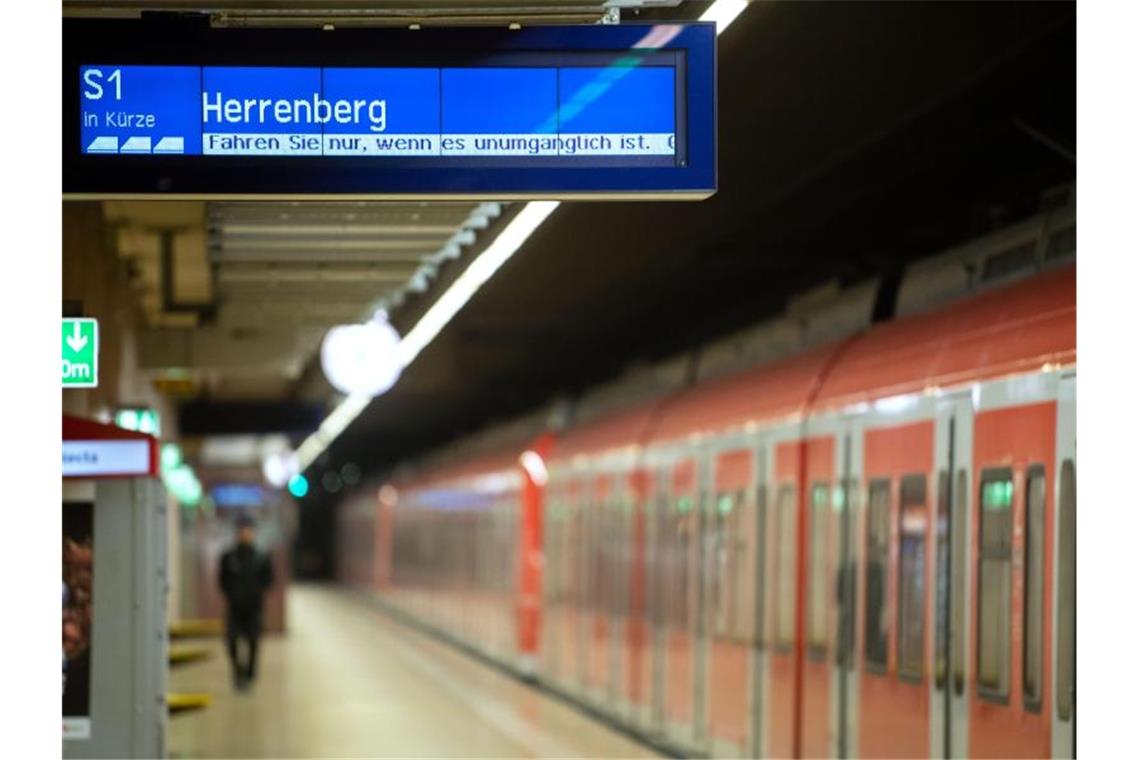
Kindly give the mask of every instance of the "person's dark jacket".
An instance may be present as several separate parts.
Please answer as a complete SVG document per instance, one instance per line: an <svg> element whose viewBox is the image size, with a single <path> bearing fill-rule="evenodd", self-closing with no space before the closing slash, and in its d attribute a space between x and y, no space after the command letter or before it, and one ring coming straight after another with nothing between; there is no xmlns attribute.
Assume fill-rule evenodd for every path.
<svg viewBox="0 0 1140 760"><path fill-rule="evenodd" d="M260 610L264 594L273 583L273 567L269 556L248 545L238 545L224 554L219 563L219 584L231 610L241 612L255 612Z"/></svg>

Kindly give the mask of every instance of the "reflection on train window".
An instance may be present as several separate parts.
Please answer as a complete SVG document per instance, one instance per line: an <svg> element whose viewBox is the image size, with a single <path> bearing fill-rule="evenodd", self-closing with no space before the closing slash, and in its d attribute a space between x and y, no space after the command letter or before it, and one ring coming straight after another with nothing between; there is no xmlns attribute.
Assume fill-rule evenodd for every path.
<svg viewBox="0 0 1140 760"><path fill-rule="evenodd" d="M780 486L777 503L775 547L776 553L776 577L775 642L778 647L785 648L791 647L794 641L795 629L796 534L795 486L788 484Z"/></svg>
<svg viewBox="0 0 1140 760"><path fill-rule="evenodd" d="M968 540L966 528L969 503L968 473L965 468L959 468L956 475L954 506L952 513L952 534L951 539L952 553L951 614L951 660L955 692L960 695L964 689L965 638L967 552Z"/></svg>
<svg viewBox="0 0 1140 760"><path fill-rule="evenodd" d="M887 582L886 573L889 554L890 524L890 479L876 479L869 483L866 523L866 544L864 632L864 663L870 672L885 672L887 664L886 589Z"/></svg>
<svg viewBox="0 0 1140 760"><path fill-rule="evenodd" d="M1044 466L1036 465L1027 470L1024 552L1024 643L1023 666L1023 702L1028 709L1039 711L1042 697L1044 602L1044 539L1046 484Z"/></svg>
<svg viewBox="0 0 1140 760"><path fill-rule="evenodd" d="M810 527L808 593L808 657L818 660L826 656L828 626L827 621L827 604L829 587L827 570L829 510L829 486L825 483L817 482L812 485L811 496Z"/></svg>
<svg viewBox="0 0 1140 760"><path fill-rule="evenodd" d="M1071 719L1075 693L1075 654L1076 534L1077 527L1075 514L1076 504L1075 467L1071 458L1062 462L1058 503L1059 507L1058 606L1057 669L1056 686L1057 718L1067 721Z"/></svg>
<svg viewBox="0 0 1140 760"><path fill-rule="evenodd" d="M897 665L899 678L917 680L922 678L925 626L925 554L928 517L926 511L926 476L921 473L903 476L900 485L898 580Z"/></svg>
<svg viewBox="0 0 1140 760"><path fill-rule="evenodd" d="M1008 468L983 470L980 484L981 500L979 535L977 631L977 679L979 695L1003 701L1009 697L1009 656L1011 612L1012 508L1013 494L1012 471Z"/></svg>
<svg viewBox="0 0 1140 760"><path fill-rule="evenodd" d="M732 493L722 493L716 496L712 543L712 576L709 580L715 636L744 640L749 634L747 626L750 572L747 553L748 545L745 528L745 498L743 490Z"/></svg>

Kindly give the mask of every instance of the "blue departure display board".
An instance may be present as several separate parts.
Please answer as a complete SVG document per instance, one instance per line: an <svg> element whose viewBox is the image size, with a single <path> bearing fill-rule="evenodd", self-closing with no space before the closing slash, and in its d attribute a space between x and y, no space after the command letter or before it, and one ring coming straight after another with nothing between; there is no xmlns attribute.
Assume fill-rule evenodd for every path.
<svg viewBox="0 0 1140 760"><path fill-rule="evenodd" d="M71 92L75 125L65 131L65 193L98 196L141 195L195 196L292 195L567 197L591 195L705 197L715 190L715 31L710 24L531 28L506 35L480 30L439 30L433 34L403 30L350 30L327 36L307 30L206 30L161 24L148 32L173 37L169 48L149 39L144 50L115 51L86 35L76 51L69 47L69 22L65 20L65 98ZM121 40L148 33L139 22L84 21L85 26L111 30Z"/></svg>
<svg viewBox="0 0 1140 760"><path fill-rule="evenodd" d="M565 157L622 156L645 158L648 165L674 162L676 155L676 68L663 66L583 67L506 67L378 69L89 65L81 67L81 145L83 153L116 154L271 156L561 156Z"/></svg>

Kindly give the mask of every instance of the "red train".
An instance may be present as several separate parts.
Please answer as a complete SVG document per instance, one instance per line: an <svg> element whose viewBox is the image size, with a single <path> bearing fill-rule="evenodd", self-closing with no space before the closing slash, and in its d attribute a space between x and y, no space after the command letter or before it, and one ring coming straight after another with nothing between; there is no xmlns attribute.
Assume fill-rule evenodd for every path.
<svg viewBox="0 0 1140 760"><path fill-rule="evenodd" d="M1075 745L1075 263L1044 263L1057 235L1040 243L1036 276L975 291L936 310L910 314L785 358L684 387L553 432L526 429L497 448L469 442L350 497L339 511L341 578L630 727L693 754L787 757L1073 757Z"/></svg>

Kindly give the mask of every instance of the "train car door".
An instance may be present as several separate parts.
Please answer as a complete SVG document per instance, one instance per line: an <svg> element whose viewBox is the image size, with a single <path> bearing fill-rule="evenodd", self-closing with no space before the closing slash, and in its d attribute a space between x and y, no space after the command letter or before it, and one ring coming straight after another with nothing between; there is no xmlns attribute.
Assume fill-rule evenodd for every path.
<svg viewBox="0 0 1140 760"><path fill-rule="evenodd" d="M665 672L664 676L666 732L669 738L687 745L694 743L696 722L695 701L699 596L698 587L700 494L697 457L686 450L670 467L670 493L667 517L665 521L667 554L663 568L667 577L664 593L665 617Z"/></svg>
<svg viewBox="0 0 1140 760"><path fill-rule="evenodd" d="M835 630L832 714L834 755L841 758L854 756L858 745L858 716L859 674L856 653L856 638L858 610L859 527L860 484L859 473L863 472L863 451L859 439L857 420L848 419L838 432L837 471L839 479L834 492L837 538L835 581L836 626Z"/></svg>
<svg viewBox="0 0 1140 760"><path fill-rule="evenodd" d="M770 640L766 658L768 696L764 724L768 756L793 756L798 742L800 757L825 757L834 754L831 695L834 612L834 560L835 523L832 512L833 488L836 482L836 439L833 431L809 432L808 438L801 437L802 427L796 426L791 435L779 435L773 443L773 476L768 497L775 488L774 510L769 510L767 546L769 551L766 614ZM802 675L797 673L797 647L803 647ZM803 611L804 628L801 633L798 623L799 610Z"/></svg>
<svg viewBox="0 0 1140 760"><path fill-rule="evenodd" d="M651 623L650 667L651 673L650 706L650 726L656 734L666 734L666 652L670 621L669 594L671 589L670 566L672 546L672 531L671 474L669 467L651 456L648 462L651 490L649 497L652 549L648 559L649 616Z"/></svg>
<svg viewBox="0 0 1140 760"><path fill-rule="evenodd" d="M753 441L740 435L717 443L711 447L712 465L710 498L705 502L703 583L705 608L703 612L708 644L708 664L704 688L706 694L705 729L713 755L719 757L750 756L751 716L758 713L751 706L754 691L752 684L753 674L756 585L761 581L756 526L757 464Z"/></svg>
<svg viewBox="0 0 1140 760"><path fill-rule="evenodd" d="M751 601L753 610L753 621L751 638L753 662L751 682L749 748L749 757L761 757L767 744L765 718L770 694L767 661L767 606L768 574L770 570L768 533L770 505L771 449L768 441L762 438L754 442L755 482L753 492L755 503L755 515L751 540L755 548L753 597Z"/></svg>
<svg viewBox="0 0 1140 760"><path fill-rule="evenodd" d="M559 509L561 499L555 485L551 484L546 488L542 508L542 529L543 565L539 673L540 677L556 681L559 677L558 639L561 623L558 601L562 575L561 541L559 535L561 527ZM457 546L461 547L463 543L463 534L461 530ZM462 579L461 573L457 581Z"/></svg>
<svg viewBox="0 0 1140 760"><path fill-rule="evenodd" d="M764 742L758 756L794 757L795 703L797 693L795 668L797 575L798 549L798 468L800 425L795 425L785 431L774 431L768 450L770 477L766 488L768 501L766 538L764 629L765 643L765 697L762 701L760 721Z"/></svg>
<svg viewBox="0 0 1140 760"><path fill-rule="evenodd" d="M585 690L587 666L586 653L586 640L589 597L588 528L587 511L588 498L583 476L576 474L567 489L568 539L567 545L570 592L564 620L565 671L576 695L581 695Z"/></svg>
<svg viewBox="0 0 1140 760"><path fill-rule="evenodd" d="M973 402L969 391L945 396L938 401L935 441L936 481L936 524L934 600L934 677L931 683L930 702L930 757L962 757L968 754L969 706L966 685L966 664L969 659L972 610L969 604L972 572L969 556L970 537L973 523L970 506L972 499Z"/></svg>
<svg viewBox="0 0 1140 760"><path fill-rule="evenodd" d="M610 474L596 474L590 479L589 513L589 549L588 558L590 577L589 591L590 599L587 623L586 650L588 657L586 691L587 699L597 705L605 705L610 694L611 606L611 598L615 592L611 550L612 512L611 507L614 487L613 478Z"/></svg>
<svg viewBox="0 0 1140 760"><path fill-rule="evenodd" d="M612 462L608 475L611 485L610 497L605 503L606 519L605 540L607 544L607 562L609 570L608 610L609 638L606 646L607 656L605 691L605 699L608 711L622 720L629 720L630 708L626 693L626 659L625 644L629 628L629 602L631 557L630 546L632 531L632 505L628 477L628 462Z"/></svg>
<svg viewBox="0 0 1140 760"><path fill-rule="evenodd" d="M1058 388L1056 483L1056 508L1054 518L1054 550L1056 559L1052 576L1054 585L1053 650L1053 691L1055 702L1052 712L1052 742L1053 758L1074 758L1076 748L1076 517L1076 376L1070 375L1060 377Z"/></svg>
<svg viewBox="0 0 1140 760"><path fill-rule="evenodd" d="M1052 619L1053 513L1057 423L1056 376L1042 372L982 384L975 414L973 452L974 483L973 526L971 543L974 578L971 586L974 621L970 633L973 643L968 667L969 713L969 754L973 757L1046 757L1051 755Z"/></svg>
<svg viewBox="0 0 1140 760"><path fill-rule="evenodd" d="M806 480L800 483L799 507L805 530L801 549L805 552L806 572L802 589L804 610L804 654L801 690L800 746L802 757L833 757L836 753L836 741L833 681L835 657L835 633L837 620L835 601L838 544L834 494L838 479L836 468L836 436L833 429L821 435L813 427L812 436L804 441L797 456L806 456L807 461L798 463L799 471Z"/></svg>
<svg viewBox="0 0 1140 760"><path fill-rule="evenodd" d="M652 692L652 674L651 657L652 623L650 604L649 574L653 565L653 522L650 509L652 493L649 470L639 467L628 474L626 486L630 511L626 550L629 554L628 567L628 614L623 654L625 678L624 698L628 706L629 719L634 726L644 729L650 725L650 696Z"/></svg>
<svg viewBox="0 0 1140 760"><path fill-rule="evenodd" d="M922 757L931 754L930 708L934 641L934 569L936 510L936 426L934 402L920 395L879 400L859 419L858 434L852 436L862 474L861 501L855 541L858 561L854 566L857 605L855 643L858 691L847 693L845 751L863 757Z"/></svg>

